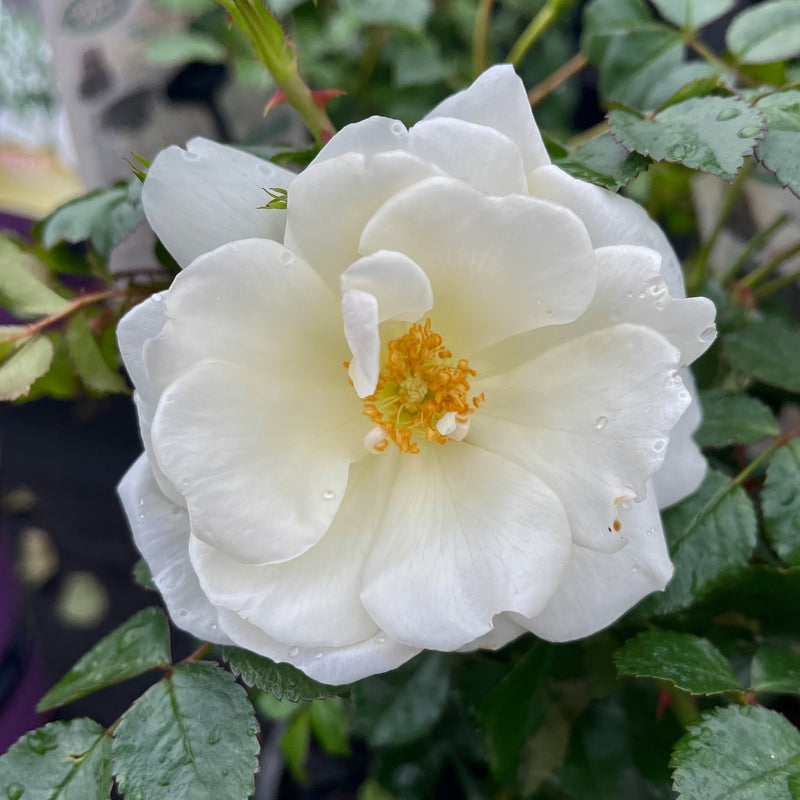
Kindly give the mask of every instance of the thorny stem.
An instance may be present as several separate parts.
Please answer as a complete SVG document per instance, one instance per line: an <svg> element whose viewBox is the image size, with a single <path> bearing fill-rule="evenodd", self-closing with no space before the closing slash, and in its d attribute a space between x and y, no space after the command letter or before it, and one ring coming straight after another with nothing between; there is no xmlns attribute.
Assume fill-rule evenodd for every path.
<svg viewBox="0 0 800 800"><path fill-rule="evenodd" d="M702 284L705 279L709 258L743 188L752 167L752 160L747 160L730 185L722 203L710 236L703 245L694 264L691 275L688 281L690 288L695 290Z"/></svg>
<svg viewBox="0 0 800 800"><path fill-rule="evenodd" d="M472 46L472 65L473 77L476 78L486 69L487 63L489 22L494 0L479 0L473 29Z"/></svg>
<svg viewBox="0 0 800 800"><path fill-rule="evenodd" d="M799 425L776 437L772 444L746 467L731 481L731 485L738 486L745 482L750 475L765 463L770 460L777 450L784 446L793 439L800 435L800 425Z"/></svg>
<svg viewBox="0 0 800 800"><path fill-rule="evenodd" d="M725 286L728 282L734 278L745 265L754 252L764 245L774 233L784 225L789 219L789 214L782 214L775 219L771 224L754 235L749 241L744 249L725 273L720 278L721 285Z"/></svg>
<svg viewBox="0 0 800 800"><path fill-rule="evenodd" d="M582 132L571 138L568 143L569 149L573 149L581 146L610 130L610 125L607 119Z"/></svg>
<svg viewBox="0 0 800 800"><path fill-rule="evenodd" d="M507 61L517 67L529 50L538 40L541 36L558 18L563 11L571 4L571 0L548 0L528 25L510 50Z"/></svg>
<svg viewBox="0 0 800 800"><path fill-rule="evenodd" d="M209 642L204 642L199 646L189 655L183 659L181 663L192 663L200 660L205 655L206 655L213 645Z"/></svg>
<svg viewBox="0 0 800 800"><path fill-rule="evenodd" d="M691 694L677 687L669 681L657 679L656 681L657 687L670 696L672 710L675 716L682 727L686 728L698 720L700 715L695 702Z"/></svg>
<svg viewBox="0 0 800 800"><path fill-rule="evenodd" d="M579 52L529 91L528 96L529 102L533 108L568 80L580 72L588 63L588 59L583 53Z"/></svg>
<svg viewBox="0 0 800 800"><path fill-rule="evenodd" d="M757 300L763 300L780 290L800 280L800 270L796 270L792 272L774 279L754 290L754 295Z"/></svg>
<svg viewBox="0 0 800 800"><path fill-rule="evenodd" d="M24 326L21 330L0 339L0 343L7 344L33 336L52 325L69 316L84 307L104 300L116 297L128 296L134 293L137 287L131 287L99 291L81 295L73 299L66 307L59 311L41 318L34 322Z"/></svg>
<svg viewBox="0 0 800 800"><path fill-rule="evenodd" d="M752 288L761 281L783 262L800 252L800 243L796 243L778 253L772 258L744 277L740 282L740 286L747 288Z"/></svg>

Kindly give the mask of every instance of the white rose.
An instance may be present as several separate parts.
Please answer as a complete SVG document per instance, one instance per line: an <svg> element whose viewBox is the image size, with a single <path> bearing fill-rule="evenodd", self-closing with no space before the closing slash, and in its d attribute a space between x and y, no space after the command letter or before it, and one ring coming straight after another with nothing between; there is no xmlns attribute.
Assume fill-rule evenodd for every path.
<svg viewBox="0 0 800 800"><path fill-rule="evenodd" d="M240 645L333 684L394 668L424 648L450 651L500 646L527 630L554 642L582 637L606 626L672 576L657 508L690 493L702 479L705 463L689 437L700 416L677 371L702 353L714 337L712 303L685 298L679 265L662 232L634 202L573 179L550 163L519 79L505 66L491 69L408 131L399 121L375 117L342 129L299 177L240 152L199 139L158 155L142 193L149 221L184 269L168 291L136 307L119 325L120 349L135 385L145 452L124 478L119 489L138 545L177 625L206 640ZM288 211L262 210L264 188L288 186Z"/></svg>

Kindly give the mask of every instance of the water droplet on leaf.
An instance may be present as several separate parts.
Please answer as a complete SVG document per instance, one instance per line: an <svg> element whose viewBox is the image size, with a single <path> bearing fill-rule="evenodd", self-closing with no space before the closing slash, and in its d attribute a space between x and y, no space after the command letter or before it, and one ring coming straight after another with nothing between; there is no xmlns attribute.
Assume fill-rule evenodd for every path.
<svg viewBox="0 0 800 800"><path fill-rule="evenodd" d="M761 129L756 126L748 126L741 129L736 133L739 138L751 138L756 136L760 133Z"/></svg>
<svg viewBox="0 0 800 800"><path fill-rule="evenodd" d="M741 113L739 109L732 107L721 110L718 114L716 118L719 121L724 121L732 119L738 117Z"/></svg>

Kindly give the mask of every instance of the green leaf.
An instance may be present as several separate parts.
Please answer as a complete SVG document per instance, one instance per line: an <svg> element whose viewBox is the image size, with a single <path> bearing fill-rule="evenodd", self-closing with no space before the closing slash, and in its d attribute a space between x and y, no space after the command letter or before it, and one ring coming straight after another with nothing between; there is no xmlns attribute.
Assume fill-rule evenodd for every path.
<svg viewBox="0 0 800 800"><path fill-rule="evenodd" d="M152 0L155 4L164 8L174 13L179 13L189 15L199 15L214 9L214 0Z"/></svg>
<svg viewBox="0 0 800 800"><path fill-rule="evenodd" d="M313 701L309 706L311 728L314 735L324 751L331 756L346 756L350 754L350 747L348 735L348 722L342 707L342 701L337 698Z"/></svg>
<svg viewBox="0 0 800 800"><path fill-rule="evenodd" d="M439 719L443 711L450 685L449 660L446 654L435 652L425 652L392 672L367 678L354 684L352 692L353 708L353 724L373 747L379 747L406 743L425 735Z"/></svg>
<svg viewBox="0 0 800 800"><path fill-rule="evenodd" d="M731 366L748 376L764 383L800 393L800 360L796 357L800 349L800 334L780 321L772 318L751 321L746 328L723 337L722 344L723 353Z"/></svg>
<svg viewBox="0 0 800 800"><path fill-rule="evenodd" d="M72 315L65 329L65 334L69 352L77 373L89 392L104 394L109 393L128 393L128 385L119 372L111 368L103 356L98 344L89 328L89 320L82 311Z"/></svg>
<svg viewBox="0 0 800 800"><path fill-rule="evenodd" d="M32 400L42 396L60 399L72 399L80 393L81 389L73 368L64 337L60 333L52 332L44 335L51 341L54 350L53 357L48 370L33 382L27 395L27 399Z"/></svg>
<svg viewBox="0 0 800 800"><path fill-rule="evenodd" d="M291 701L322 699L329 697L345 695L350 690L345 686L329 686L316 682L288 663L275 662L246 650L234 647L226 646L222 651L224 660L228 662L230 669L248 685L273 695L279 700L284 699Z"/></svg>
<svg viewBox="0 0 800 800"><path fill-rule="evenodd" d="M153 64L166 65L182 64L192 62L218 63L224 61L226 57L225 47L218 41L210 36L189 31L176 31L162 33L153 38L149 43L146 50L146 60Z"/></svg>
<svg viewBox="0 0 800 800"><path fill-rule="evenodd" d="M660 631L649 631L640 634L626 642L614 657L619 675L630 675L656 678L669 681L692 694L711 694L742 689L728 662L719 650L708 640L691 634Z"/></svg>
<svg viewBox="0 0 800 800"><path fill-rule="evenodd" d="M51 688L38 704L37 710L41 711L69 703L105 687L118 683L157 667L170 665L169 633L166 618L161 610L153 607L140 611L98 642L94 647L81 657L63 678Z"/></svg>
<svg viewBox="0 0 800 800"><path fill-rule="evenodd" d="M736 0L653 0L653 3L664 18L676 26L696 31L723 15L736 6Z"/></svg>
<svg viewBox="0 0 800 800"><path fill-rule="evenodd" d="M701 426L695 434L695 440L701 447L721 447L739 443L745 444L757 441L767 436L777 435L779 431L777 423L768 407L758 399L738 392L718 389L700 393L700 405L703 410L703 418Z"/></svg>
<svg viewBox="0 0 800 800"><path fill-rule="evenodd" d="M70 302L46 286L35 273L33 266L40 264L35 257L22 251L15 243L5 238L0 238L0 305L18 317L27 318L61 312Z"/></svg>
<svg viewBox="0 0 800 800"><path fill-rule="evenodd" d="M27 394L35 380L46 373L53 358L54 350L52 342L45 335L19 340L4 354L0 363L0 400L14 400ZM13 335L23 330L17 326L0 326L0 340L4 334Z"/></svg>
<svg viewBox="0 0 800 800"><path fill-rule="evenodd" d="M134 565L132 571L134 581L141 587L148 590L156 590L157 588L154 584L151 571L147 562L143 559L139 559Z"/></svg>
<svg viewBox="0 0 800 800"><path fill-rule="evenodd" d="M794 194L800 196L800 90L795 89L768 95L757 101L756 106L763 114L768 124L764 139L756 148L756 157L768 169L775 174L782 185L791 189Z"/></svg>
<svg viewBox="0 0 800 800"><path fill-rule="evenodd" d="M764 485L760 497L761 506L764 519L764 531L773 548L785 563L791 566L800 565L800 517L797 512L800 507L800 443L794 440L776 452L769 464Z"/></svg>
<svg viewBox="0 0 800 800"><path fill-rule="evenodd" d="M170 676L153 686L124 713L116 730L113 746L114 772L121 792L125 797L157 800L161 798L223 798L230 800L246 800L254 791L254 774L258 766L259 743L256 735L259 727L243 688L236 684L231 674L210 663L177 664Z"/></svg>
<svg viewBox="0 0 800 800"><path fill-rule="evenodd" d="M750 685L753 690L769 692L800 694L800 657L797 652L787 649L765 647L758 650L752 658L750 673Z"/></svg>
<svg viewBox="0 0 800 800"><path fill-rule="evenodd" d="M65 722L53 722L22 736L0 759L0 797L4 800L103 800L110 797L112 784L111 767L111 741L101 726L88 718L78 718Z"/></svg>
<svg viewBox="0 0 800 800"><path fill-rule="evenodd" d="M653 115L643 117L632 111L620 109L611 112L609 116L612 132L628 150L639 152L657 161L669 161L721 176L731 181L742 165L746 156L752 153L763 126L763 121L759 113L747 103L735 97L711 97L697 97L672 105Z"/></svg>
<svg viewBox="0 0 800 800"><path fill-rule="evenodd" d="M644 169L648 166L650 160L638 153L630 153L610 134L606 133L593 139L586 144L574 150L564 157L555 160L556 164L574 177L594 183L615 191L626 185Z"/></svg>
<svg viewBox="0 0 800 800"><path fill-rule="evenodd" d="M88 240L102 256L107 257L114 245L126 237L144 218L141 202L141 182L135 178L125 184L119 184L110 189L97 191L72 201L59 208L37 226L44 246L49 249L61 241L76 243Z"/></svg>
<svg viewBox="0 0 800 800"><path fill-rule="evenodd" d="M552 646L545 642L535 641L524 655L482 701L478 716L489 763L493 773L500 781L514 785L520 760L520 753L525 742L543 720L544 708L541 696L552 653Z"/></svg>
<svg viewBox="0 0 800 800"><path fill-rule="evenodd" d="M785 800L798 796L789 786L796 786L800 770L800 732L781 714L762 707L748 706L728 706L706 712L700 721L690 726L683 738L675 746L672 758L674 788L681 800Z"/></svg>
<svg viewBox="0 0 800 800"><path fill-rule="evenodd" d="M302 785L308 782L308 774L306 766L310 744L311 725L310 720L310 709L304 707L292 716L280 743L280 748L285 758L290 773L295 780Z"/></svg>
<svg viewBox="0 0 800 800"><path fill-rule="evenodd" d="M751 500L743 489L734 485L726 475L715 470L710 470L696 493L663 513L664 527L675 572L665 591L646 598L637 608L637 616L663 615L686 607L707 593L718 580L737 571L746 565L756 543L756 516Z"/></svg>
<svg viewBox="0 0 800 800"><path fill-rule="evenodd" d="M444 60L437 40L426 38L421 39L393 37L384 48L383 55L391 65L393 85L398 89L420 85L428 85L444 79L452 72L452 67Z"/></svg>
<svg viewBox="0 0 800 800"><path fill-rule="evenodd" d="M737 15L728 28L726 34L726 45L741 63L756 64L777 62L800 55L800 37L796 36L800 22L800 3L796 0L773 0L769 2L761 2Z"/></svg>
<svg viewBox="0 0 800 800"><path fill-rule="evenodd" d="M712 66L702 62L689 62L681 66L665 77L648 97L648 106L656 107L660 111L665 108L695 97L705 97L720 86L722 80L720 74ZM660 98L665 95L664 99Z"/></svg>
<svg viewBox="0 0 800 800"><path fill-rule="evenodd" d="M433 11L433 5L432 0L341 0L340 5L341 10L355 16L361 24L404 28L417 31L422 30Z"/></svg>

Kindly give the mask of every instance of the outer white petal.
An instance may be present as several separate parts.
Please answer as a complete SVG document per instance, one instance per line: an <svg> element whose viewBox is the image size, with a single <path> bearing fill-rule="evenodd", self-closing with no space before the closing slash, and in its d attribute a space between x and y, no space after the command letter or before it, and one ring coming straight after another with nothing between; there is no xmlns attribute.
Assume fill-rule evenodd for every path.
<svg viewBox="0 0 800 800"><path fill-rule="evenodd" d="M416 456L401 458L386 513L364 569L364 588L360 597L372 618L394 638L411 646L452 651L492 630L494 615L511 609L531 616L544 606L557 586L569 552L570 542L565 511L552 491L536 477L503 458L463 443L456 446L430 448Z"/></svg>
<svg viewBox="0 0 800 800"><path fill-rule="evenodd" d="M644 497L646 480L661 466L670 432L691 400L676 372L680 354L664 337L645 327L625 324L576 338L505 374L484 380L476 379L474 389L485 392L486 398L478 413L473 415L467 440L516 462L533 472L555 491L567 511L574 542L605 553L619 549L624 542L624 531L618 534L613 531L619 503L626 498Z"/></svg>
<svg viewBox="0 0 800 800"><path fill-rule="evenodd" d="M361 240L361 251L369 254L384 249L401 251L411 258L427 273L436 301L432 320L434 329L443 336L447 347L462 358L506 337L540 326L572 321L587 308L595 289L595 256L584 227L575 215L557 205L520 195L499 198L488 197L460 181L447 178L432 178L402 191L386 202L366 225Z"/></svg>
<svg viewBox="0 0 800 800"><path fill-rule="evenodd" d="M420 652L419 648L412 648L394 641L381 632L355 644L338 648L288 646L269 637L258 628L232 612L220 609L219 613L220 625L236 644L276 661L291 663L313 679L332 685L347 684L371 675L389 671L401 665Z"/></svg>
<svg viewBox="0 0 800 800"><path fill-rule="evenodd" d="M696 431L700 424L702 416L695 382L690 370L687 368L681 371L682 380L692 398L692 402L671 433L663 465L653 477L653 483L660 508L664 508L677 502L691 494L700 486L707 470L707 463L699 448L692 438L692 434Z"/></svg>
<svg viewBox="0 0 800 800"><path fill-rule="evenodd" d="M597 262L597 289L586 312L570 324L543 328L504 341L473 358L470 364L483 376L503 372L548 349L580 336L622 323L639 324L659 332L681 351L681 366L692 362L707 349L714 340L716 333L714 324L715 306L706 298L672 298L660 273L661 256L654 250L636 246L620 245L599 248L595 251Z"/></svg>
<svg viewBox="0 0 800 800"><path fill-rule="evenodd" d="M378 633L378 626L366 612L359 598L363 565L384 510L400 453L392 453L378 459L370 459L352 466L346 495L331 526L317 544L301 556L281 564L271 565L244 564L193 538L190 547L191 559L204 590L213 603L236 613L274 639L291 645L337 647L355 644Z"/></svg>
<svg viewBox="0 0 800 800"><path fill-rule="evenodd" d="M359 290L370 293L377 299L379 321L394 320L414 322L433 307L433 293L429 279L418 265L402 253L387 251L380 251L355 261L340 277L340 287L343 294L351 290Z"/></svg>
<svg viewBox="0 0 800 800"><path fill-rule="evenodd" d="M479 649L486 649L497 650L526 632L525 628L513 621L508 613L502 613L495 616L492 630L459 648L459 652L467 652Z"/></svg>
<svg viewBox="0 0 800 800"><path fill-rule="evenodd" d="M528 176L529 190L532 195L561 204L575 212L586 225L594 247L624 244L644 246L657 251L662 257L661 271L672 297L679 298L686 295L681 267L676 255L660 227L649 217L644 209L632 200L572 177L558 167L548 166L536 170Z"/></svg>
<svg viewBox="0 0 800 800"><path fill-rule="evenodd" d="M624 548L612 554L599 553L575 544L570 560L559 587L542 613L528 620L513 614L514 620L542 638L552 641L566 641L587 636L609 625L649 593L664 589L671 577L673 570L667 551L654 494L649 491L647 498L640 503L632 503L629 509L620 508L620 520L628 540Z"/></svg>
<svg viewBox="0 0 800 800"><path fill-rule="evenodd" d="M326 408L352 399L352 392L346 381L341 363L347 358L348 351L342 329L338 294L326 287L314 271L281 245L269 240L253 239L230 243L200 257L176 277L166 297L167 321L160 335L145 344L144 351L147 375L156 392L160 392L182 372L202 360L214 360L240 364L256 373L270 377L276 382L284 376L312 382L324 393Z"/></svg>
<svg viewBox="0 0 800 800"><path fill-rule="evenodd" d="M153 412L158 393L152 388L144 366L144 346L146 341L157 336L161 331L166 321L166 316L164 300L166 292L161 292L152 295L147 299L133 307L119 322L117 329L117 338L121 357L136 390L145 405L150 406Z"/></svg>
<svg viewBox="0 0 800 800"><path fill-rule="evenodd" d="M282 242L285 224L285 211L259 208L265 204L265 189L288 186L295 174L248 153L201 138L188 141L186 151L173 145L160 152L149 169L142 191L142 202L148 221L156 234L181 266L185 267L198 256L230 241L260 236Z"/></svg>
<svg viewBox="0 0 800 800"><path fill-rule="evenodd" d="M384 117L372 117L366 120L348 125L333 137L316 158L311 166L347 153L355 153L368 157L391 151L404 150L438 168L447 175L464 180L487 194L504 195L515 192L527 193L525 170L519 148L513 140L494 127L449 117L428 118L407 130L401 122Z"/></svg>
<svg viewBox="0 0 800 800"><path fill-rule="evenodd" d="M354 409L328 407L312 380L298 383L285 375L264 375L233 364L205 360L182 374L163 392L153 421L152 440L159 466L186 499L194 535L238 560L251 563L281 562L303 553L324 534L336 514L347 484L349 463L365 455L360 443L364 428L358 401L350 394Z"/></svg>
<svg viewBox="0 0 800 800"><path fill-rule="evenodd" d="M162 595L170 615L176 625L201 639L220 644L230 644L231 640L219 629L216 609L201 590L199 582L189 560L189 520L186 510L171 503L160 491L153 477L146 455L141 455L120 481L118 491L136 544L151 569L153 580Z"/></svg>
<svg viewBox="0 0 800 800"><path fill-rule="evenodd" d="M468 88L446 99L430 112L426 118L453 117L493 128L506 135L516 143L522 156L526 174L538 167L549 164L550 160L532 114L530 104L523 84L511 65L497 65L487 70Z"/></svg>
<svg viewBox="0 0 800 800"><path fill-rule="evenodd" d="M359 397L367 397L375 391L380 369L380 339L378 329L378 302L374 295L364 291L354 289L344 292L341 302L345 336L353 356L350 366L349 374Z"/></svg>
<svg viewBox="0 0 800 800"><path fill-rule="evenodd" d="M285 242L288 248L303 257L322 277L333 290L338 291L339 278L346 268L360 257L359 242L364 225L380 206L397 191L441 172L436 166L402 150L395 150L366 157L358 152L348 152L338 157L311 165L293 181L289 191Z"/></svg>

